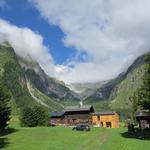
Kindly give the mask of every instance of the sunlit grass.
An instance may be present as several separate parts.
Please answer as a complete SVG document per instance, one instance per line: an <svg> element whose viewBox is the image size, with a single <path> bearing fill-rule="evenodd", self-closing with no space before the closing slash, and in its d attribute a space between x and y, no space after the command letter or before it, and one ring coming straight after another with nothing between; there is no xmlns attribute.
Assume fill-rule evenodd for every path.
<svg viewBox="0 0 150 150"><path fill-rule="evenodd" d="M18 122L12 121L10 127L14 129L9 134L5 135L0 138L1 142L0 143L3 144L0 149L7 150L142 150L140 149L149 150L150 148L150 141L148 140L143 140L134 138L126 137L123 136L124 134L127 130L126 128L114 129L92 128L91 132L86 132L74 131L73 132L71 127L45 127L27 128L23 128L19 126Z"/></svg>

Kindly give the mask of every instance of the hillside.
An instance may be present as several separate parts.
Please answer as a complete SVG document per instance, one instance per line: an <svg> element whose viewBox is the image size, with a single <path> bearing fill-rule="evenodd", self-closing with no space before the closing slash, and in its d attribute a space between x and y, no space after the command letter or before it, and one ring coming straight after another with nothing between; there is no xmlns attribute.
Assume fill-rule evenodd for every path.
<svg viewBox="0 0 150 150"><path fill-rule="evenodd" d="M50 77L47 75L45 73L38 63L30 58L27 60L26 60L22 58L18 57L19 63L25 70L25 72L27 79L31 81L35 86L38 90L50 97L57 98L55 99L62 100L79 100L76 94L68 88L64 85L66 84L62 82L57 80L57 79Z"/></svg>
<svg viewBox="0 0 150 150"><path fill-rule="evenodd" d="M8 43L4 43L6 44L0 45L0 79L4 81L5 84L11 92L12 96L11 104L14 112L21 108L25 106L30 106L39 104L46 107L50 110L61 110L64 106L77 104L80 100L84 100L84 103L91 104L95 106L97 110L102 110L109 109L116 110L131 109L132 105L130 98L133 94L136 89L141 85L142 81L142 77L144 73L144 59L145 55L141 56L135 60L133 64L130 66L126 72L120 74L119 76L112 80L95 83L91 83L81 84L80 83L67 85L61 81L58 80L51 77L47 76L38 63L30 58L26 60L16 55L12 47Z"/></svg>
<svg viewBox="0 0 150 150"><path fill-rule="evenodd" d="M21 107L20 108L28 104L31 105L35 104L34 103L33 99L29 93L26 86L25 81L24 70L20 67L18 63L17 58L12 48L8 45L0 45L0 67L1 77L0 75L1 81L2 79L4 83L10 91L12 95L12 98L15 102L17 107Z"/></svg>
<svg viewBox="0 0 150 150"><path fill-rule="evenodd" d="M126 91L125 88L126 89L130 90L130 93L133 93L134 90L132 89L136 89L139 85L140 87L141 82L141 78L144 72L144 67L142 67L144 64L144 59L145 55L141 55L143 56L138 57L133 63L127 70L127 71L122 73L117 77L116 78L109 81L104 84L100 87L96 89L96 90L93 94L86 98L85 102L97 102L101 101L108 100L116 99L120 94L119 94L121 90L120 88L124 87L124 90L122 90L122 92ZM128 92L125 94L123 95L128 95ZM127 82L126 85L123 83ZM133 83L131 78L133 78ZM125 80L129 80L128 82ZM129 93L129 97L131 96ZM121 100L124 101L124 100L125 99ZM132 87L131 85L132 83ZM131 89L130 88L131 86Z"/></svg>
<svg viewBox="0 0 150 150"><path fill-rule="evenodd" d="M11 112L16 113L18 113L18 109L19 110L26 106L41 105L44 107L46 107L50 110L62 109L63 107L58 101L56 98L50 97L44 94L37 85L36 82L33 82L32 82L35 76L35 80L35 81L39 81L42 79L33 71L35 74L36 75L31 78L32 77L28 75L29 70L23 67L21 67L18 61L18 59L12 47L7 43L8 44L4 43L6 44L0 45L0 79L2 80L9 90L12 96L12 99L10 103L13 111Z"/></svg>
<svg viewBox="0 0 150 150"><path fill-rule="evenodd" d="M137 58L133 63L127 70L127 71L122 73L116 78L112 80L111 80L96 90L96 92L94 93L86 99L84 101L85 104L91 104L95 107L97 111L105 111L109 110L116 111L120 112L122 115L122 117L129 117L129 115L132 110L132 100L131 98L136 89L140 87L143 81L143 78L142 80L145 70L145 64L146 66L144 59L146 55L146 54Z"/></svg>
<svg viewBox="0 0 150 150"><path fill-rule="evenodd" d="M124 109L131 110L132 106L132 102L131 98L136 90L136 89L140 87L143 81L142 78L144 74L145 70L145 66L144 59L145 55L141 56L130 66L125 75L125 77L120 84L116 85L114 89L112 91L110 96L110 100L112 100L110 104L110 107L113 109Z"/></svg>

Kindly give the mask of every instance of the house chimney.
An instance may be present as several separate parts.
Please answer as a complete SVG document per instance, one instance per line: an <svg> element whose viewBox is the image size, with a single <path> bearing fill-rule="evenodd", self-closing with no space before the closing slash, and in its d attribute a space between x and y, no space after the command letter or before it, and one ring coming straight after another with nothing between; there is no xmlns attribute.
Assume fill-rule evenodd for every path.
<svg viewBox="0 0 150 150"><path fill-rule="evenodd" d="M79 107L81 108L83 105L82 101L79 102Z"/></svg>

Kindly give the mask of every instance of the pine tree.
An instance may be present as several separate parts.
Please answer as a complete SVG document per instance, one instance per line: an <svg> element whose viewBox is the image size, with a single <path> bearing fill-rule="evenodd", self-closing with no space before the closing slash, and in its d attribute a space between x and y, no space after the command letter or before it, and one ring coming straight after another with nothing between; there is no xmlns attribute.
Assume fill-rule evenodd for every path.
<svg viewBox="0 0 150 150"><path fill-rule="evenodd" d="M150 54L146 56L145 60L146 64L146 68L145 73L143 79L143 85L137 90L135 94L136 96L136 102L135 102L136 104L144 109L146 109L150 110Z"/></svg>
<svg viewBox="0 0 150 150"><path fill-rule="evenodd" d="M43 107L39 106L36 106L32 107L28 107L24 108L21 114L21 120L20 118L21 124L22 126L33 127L38 126L42 126L47 125L48 119L48 113Z"/></svg>
<svg viewBox="0 0 150 150"><path fill-rule="evenodd" d="M48 112L46 111L47 110L40 106L35 106L34 109L34 111L36 115L38 123L38 126L42 126L47 125L48 119Z"/></svg>
<svg viewBox="0 0 150 150"><path fill-rule="evenodd" d="M6 127L7 127L9 119L10 119L10 111L11 113L10 108L8 105L11 97L8 90L6 88L2 83L0 80L0 132L3 132Z"/></svg>
<svg viewBox="0 0 150 150"><path fill-rule="evenodd" d="M21 124L22 126L33 127L37 126L38 123L36 114L33 108L27 107L25 107L22 111L21 116L21 120L20 118Z"/></svg>

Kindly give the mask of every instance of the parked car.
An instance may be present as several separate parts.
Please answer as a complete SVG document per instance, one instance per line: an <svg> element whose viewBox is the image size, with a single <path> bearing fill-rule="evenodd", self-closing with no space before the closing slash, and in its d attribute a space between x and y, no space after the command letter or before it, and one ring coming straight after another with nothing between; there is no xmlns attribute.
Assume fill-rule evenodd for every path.
<svg viewBox="0 0 150 150"><path fill-rule="evenodd" d="M85 131L90 131L90 126L88 125L81 124L79 125L78 125L74 127L73 128L72 130Z"/></svg>

